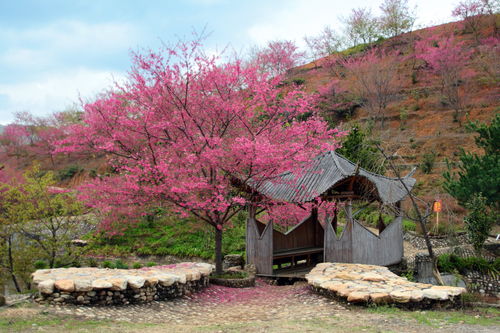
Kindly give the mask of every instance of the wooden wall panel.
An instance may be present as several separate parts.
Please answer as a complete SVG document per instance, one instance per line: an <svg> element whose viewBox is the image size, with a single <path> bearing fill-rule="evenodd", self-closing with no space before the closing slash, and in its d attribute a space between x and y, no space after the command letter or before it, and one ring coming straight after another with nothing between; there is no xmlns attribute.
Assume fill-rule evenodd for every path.
<svg viewBox="0 0 500 333"><path fill-rule="evenodd" d="M331 222L326 223L325 226L326 227L324 239L324 262L334 262L351 263L353 255L352 242L352 234L353 230L351 221L348 221L346 224L341 236L339 240L336 235Z"/></svg>
<svg viewBox="0 0 500 333"><path fill-rule="evenodd" d="M357 222L354 225L353 240L354 254L353 261L359 263L381 265L385 266L395 264L400 262L403 256L403 240L402 217L397 217L393 222L389 224L379 236L377 236Z"/></svg>
<svg viewBox="0 0 500 333"><path fill-rule="evenodd" d="M246 246L247 254L247 263L255 265L258 274L272 274L273 242L273 223L269 222L260 234L259 230L258 221L251 217L249 217L247 221L247 229L246 238L247 242Z"/></svg>
<svg viewBox="0 0 500 333"><path fill-rule="evenodd" d="M385 266L395 264L400 262L403 256L403 244L402 217L398 217L378 236L376 235L356 221L348 221L340 239L337 238L331 224L327 223L327 230L325 230L325 261L330 262L344 262L379 265Z"/></svg>

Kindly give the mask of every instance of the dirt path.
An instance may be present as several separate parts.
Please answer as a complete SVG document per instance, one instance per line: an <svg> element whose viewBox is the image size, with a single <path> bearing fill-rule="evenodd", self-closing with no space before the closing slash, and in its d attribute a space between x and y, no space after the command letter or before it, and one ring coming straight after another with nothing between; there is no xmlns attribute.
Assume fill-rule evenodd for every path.
<svg viewBox="0 0 500 333"><path fill-rule="evenodd" d="M440 327L440 332L499 332L500 322L495 322L493 326L473 325L467 324L469 319L476 317L457 312L431 312L434 319L428 322L428 315L424 312L410 312L393 309L367 309L345 305L313 293L305 283L297 283L292 286L272 286L258 280L256 288L235 289L216 286L210 286L201 293L173 301L152 303L147 305L137 305L117 307L84 307L70 306L60 307L33 305L23 309L10 309L0 313L0 320L16 316L15 311L30 311L35 324L24 329L22 325L11 331L39 331L66 332L69 324L72 331L100 332L105 330L111 332L191 332L195 331L212 332L343 332L347 331L372 332L428 332ZM61 323L46 327L42 324L36 324L36 318L41 314L58 318L65 318ZM12 325L16 326L16 318L12 318ZM477 319L484 315L492 315L478 314Z"/></svg>

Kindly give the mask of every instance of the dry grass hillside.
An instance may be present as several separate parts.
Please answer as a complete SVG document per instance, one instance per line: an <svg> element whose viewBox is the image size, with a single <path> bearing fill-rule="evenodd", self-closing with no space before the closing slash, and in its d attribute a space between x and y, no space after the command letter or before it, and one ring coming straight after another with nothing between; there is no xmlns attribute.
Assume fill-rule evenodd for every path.
<svg viewBox="0 0 500 333"><path fill-rule="evenodd" d="M498 70L500 59L497 46L495 57L488 60L491 67L497 70L492 80L481 68L479 49L484 38L499 37L494 25L499 26L500 16L483 18L478 39L464 28L463 22L455 22L416 31L378 42L368 46L360 46L344 51L342 56L354 57L361 56L372 47L387 53L395 52L398 56L393 64L397 69L398 92L384 112L386 118L384 128L378 121L374 123L367 109L361 103L341 104L341 110L335 108L334 102L328 101L323 107L323 113L327 119L334 119L334 124L348 130L355 122L366 128L372 128L370 136L379 140L386 151L397 157L395 161L408 171L417 166L417 194L428 201L439 198L444 200L445 219L447 214L450 221L456 220L464 212L442 189L442 174L446 169L446 160L457 161L461 147L467 151L479 151L474 142L474 134L467 131L464 125L468 120L484 122L489 122L496 112L500 112L500 92ZM461 83L460 93L465 103L465 109L460 118L461 124L453 119L454 110L443 102L439 78L430 71L425 61L413 57L416 41L435 36L436 43L446 36L452 36L471 56L464 70L473 74ZM338 55L333 55L292 70L289 74L289 81L302 84L310 91L319 91L333 81L338 81L338 86L350 87L349 77L343 75L341 66L332 64ZM430 172L424 173L420 167L425 161L433 163ZM342 109L345 104L351 105L351 110Z"/></svg>

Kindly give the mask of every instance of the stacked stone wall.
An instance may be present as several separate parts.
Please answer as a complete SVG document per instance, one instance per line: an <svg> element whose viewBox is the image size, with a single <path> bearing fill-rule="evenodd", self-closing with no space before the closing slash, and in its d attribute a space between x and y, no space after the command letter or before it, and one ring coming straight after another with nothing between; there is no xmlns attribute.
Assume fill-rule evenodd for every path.
<svg viewBox="0 0 500 333"><path fill-rule="evenodd" d="M200 263L181 263L181 264L134 270L122 270L86 268L53 269L36 271L33 275L33 280L39 291L35 301L44 304L108 305L122 305L147 303L156 300L166 300L180 297L200 291L209 284L209 275L213 269L212 265Z"/></svg>

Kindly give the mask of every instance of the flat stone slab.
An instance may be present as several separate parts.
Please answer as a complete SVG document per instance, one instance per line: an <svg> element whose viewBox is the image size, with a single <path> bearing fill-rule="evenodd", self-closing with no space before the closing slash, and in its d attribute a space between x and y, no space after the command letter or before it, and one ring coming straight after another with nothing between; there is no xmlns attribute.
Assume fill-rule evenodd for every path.
<svg viewBox="0 0 500 333"><path fill-rule="evenodd" d="M460 303L460 295L467 291L463 288L448 286L435 286L427 284L412 282L391 272L387 267L372 265L337 263L319 263L306 277L308 283L317 291L324 294L345 300L351 303L370 304L394 304L398 306L413 308L452 307Z"/></svg>
<svg viewBox="0 0 500 333"><path fill-rule="evenodd" d="M32 275L32 279L38 290L40 295L39 301L47 301L51 303L76 303L89 304L93 303L106 304L124 304L151 301L155 299L164 299L182 295L189 292L195 291L208 283L208 277L215 266L205 263L198 263L186 262L164 266L157 266L138 269L80 268L62 268L37 270Z"/></svg>

